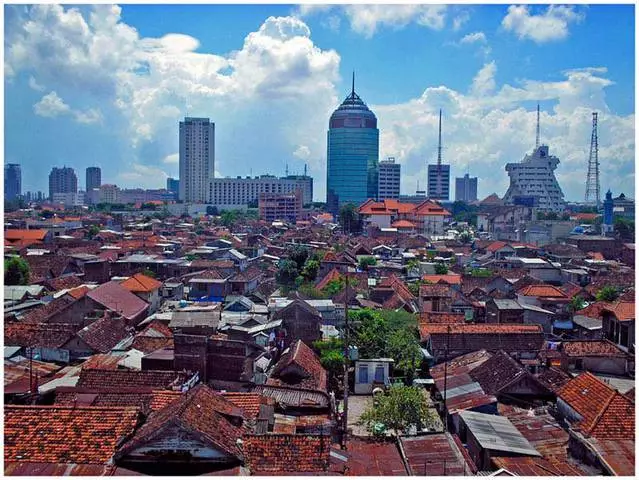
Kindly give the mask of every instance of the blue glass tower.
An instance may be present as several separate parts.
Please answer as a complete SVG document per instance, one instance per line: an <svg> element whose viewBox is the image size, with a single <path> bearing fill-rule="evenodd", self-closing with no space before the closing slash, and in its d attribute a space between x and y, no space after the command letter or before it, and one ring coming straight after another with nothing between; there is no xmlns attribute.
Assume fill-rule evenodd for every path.
<svg viewBox="0 0 639 480"><path fill-rule="evenodd" d="M379 132L377 128L377 120L374 114L354 91L354 73L351 93L333 113L330 117L327 144L327 210L335 215L339 213L340 206L347 203L352 203L358 206L370 198L377 199L378 184Z"/></svg>
<svg viewBox="0 0 639 480"><path fill-rule="evenodd" d="M606 194L605 201L603 202L604 210L603 221L603 225L607 226L612 227L613 223L613 211L614 203L612 198L612 194L610 190Z"/></svg>

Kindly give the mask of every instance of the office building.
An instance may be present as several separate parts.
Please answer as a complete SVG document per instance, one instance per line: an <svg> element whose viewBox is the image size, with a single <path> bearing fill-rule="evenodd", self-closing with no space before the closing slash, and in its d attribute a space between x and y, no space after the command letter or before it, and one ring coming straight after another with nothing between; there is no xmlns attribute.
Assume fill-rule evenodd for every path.
<svg viewBox="0 0 639 480"><path fill-rule="evenodd" d="M337 216L341 205L348 203L354 203L357 207L369 199L376 199L378 192L379 131L377 127L377 119L375 115L355 92L353 75L352 91L330 117L327 138L327 210Z"/></svg>
<svg viewBox="0 0 639 480"><path fill-rule="evenodd" d="M87 193L93 190L100 187L101 183L101 169L98 167L87 167L86 170L86 183L85 185Z"/></svg>
<svg viewBox="0 0 639 480"><path fill-rule="evenodd" d="M270 222L278 220L293 223L300 219L303 207L302 200L302 191L298 189L291 193L268 193L264 192L260 194L258 205L260 219Z"/></svg>
<svg viewBox="0 0 639 480"><path fill-rule="evenodd" d="M450 165L446 164L429 164L427 172L428 172L428 198L440 201L448 201L450 197Z"/></svg>
<svg viewBox="0 0 639 480"><path fill-rule="evenodd" d="M401 165L395 162L395 157L390 157L387 159L379 162L378 197L379 200L390 199L397 199L400 195L400 185Z"/></svg>
<svg viewBox="0 0 639 480"><path fill-rule="evenodd" d="M477 200L477 177L470 177L467 172L463 177L457 177L455 183L455 201L472 202Z"/></svg>
<svg viewBox="0 0 639 480"><path fill-rule="evenodd" d="M74 168L67 167L59 168L54 166L49 176L49 198L53 200L54 193L77 193L78 188L77 183L77 177L73 169Z"/></svg>
<svg viewBox="0 0 639 480"><path fill-rule="evenodd" d="M10 201L15 199L21 195L21 166L18 164L6 164L4 168L4 189L5 199Z"/></svg>
<svg viewBox="0 0 639 480"><path fill-rule="evenodd" d="M166 189L171 192L173 192L177 194L179 193L179 181L180 180L169 177L167 180L166 185Z"/></svg>
<svg viewBox="0 0 639 480"><path fill-rule="evenodd" d="M633 199L626 197L624 193L622 193L617 197L613 199L614 210L614 215L619 217L623 217L634 221L635 217L635 203Z"/></svg>
<svg viewBox="0 0 639 480"><path fill-rule="evenodd" d="M506 205L522 205L537 208L541 211L547 211L562 212L565 208L564 196L555 176L554 171L560 162L556 156L549 155L549 146L541 145L536 148L532 154L527 154L520 163L508 163L505 168L510 178L510 185L503 199Z"/></svg>
<svg viewBox="0 0 639 480"><path fill-rule="evenodd" d="M242 207L257 203L261 193L278 193L283 194L292 193L299 189L302 193L302 201L304 205L312 202L313 178L309 176L290 176L279 178L269 175L262 175L258 177L216 178L210 181L208 203L224 208Z"/></svg>
<svg viewBox="0 0 639 480"><path fill-rule="evenodd" d="M448 201L450 197L450 164L442 164L442 110L440 109L439 113L438 148L437 164L429 164L427 168L427 182L428 198L441 201Z"/></svg>
<svg viewBox="0 0 639 480"><path fill-rule="evenodd" d="M209 118L198 118L186 117L179 125L179 199L185 202L196 203L205 203L210 181L214 178L215 158L215 124L211 122Z"/></svg>
<svg viewBox="0 0 639 480"><path fill-rule="evenodd" d="M52 199L52 203L57 204L62 204L66 207L84 206L85 202L85 192L58 192L53 194Z"/></svg>

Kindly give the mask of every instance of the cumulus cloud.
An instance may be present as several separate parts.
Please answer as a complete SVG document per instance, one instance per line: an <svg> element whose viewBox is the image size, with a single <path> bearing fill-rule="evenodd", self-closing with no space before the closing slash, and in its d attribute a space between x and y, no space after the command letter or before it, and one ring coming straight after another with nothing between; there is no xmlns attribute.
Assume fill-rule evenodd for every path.
<svg viewBox="0 0 639 480"><path fill-rule="evenodd" d="M348 20L352 30L368 38L372 37L380 27L402 28L413 23L435 30L440 30L444 28L447 9L446 5L424 5L412 4L408 5L354 4L350 5L331 6L301 5L298 12L303 16L314 14L319 12L326 13L334 8L339 9ZM460 26L466 20L462 18L456 22Z"/></svg>
<svg viewBox="0 0 639 480"><path fill-rule="evenodd" d="M470 18L470 15L468 11L463 11L456 15L453 19L453 30L456 31L460 30L462 26L466 24Z"/></svg>
<svg viewBox="0 0 639 480"><path fill-rule="evenodd" d="M36 115L53 118L69 113L71 110L69 106L59 97L55 91L53 91L42 97L38 103L33 106Z"/></svg>
<svg viewBox="0 0 639 480"><path fill-rule="evenodd" d="M179 164L179 153L174 153L169 155L168 155L163 158L162 163L167 164Z"/></svg>
<svg viewBox="0 0 639 480"><path fill-rule="evenodd" d="M474 78L471 87L471 91L474 96L484 96L490 94L494 91L496 84L495 80L496 66L494 61L484 65Z"/></svg>
<svg viewBox="0 0 639 480"><path fill-rule="evenodd" d="M490 55L492 50L488 43L487 37L484 32L479 31L467 34L458 41L457 46L472 45L476 45L480 46L480 52L486 56Z"/></svg>
<svg viewBox="0 0 639 480"><path fill-rule="evenodd" d="M30 88L36 91L43 92L46 88L38 83L37 82L33 76L31 76L30 75L28 84Z"/></svg>
<svg viewBox="0 0 639 480"><path fill-rule="evenodd" d="M544 13L537 15L531 14L528 6L522 5L518 6L510 5L507 14L502 21L502 25L507 31L511 31L517 35L519 39L528 39L538 43L542 43L561 40L567 37L569 33L569 25L572 23L577 23L584 19L584 13L577 11L574 6L551 5L546 9Z"/></svg>

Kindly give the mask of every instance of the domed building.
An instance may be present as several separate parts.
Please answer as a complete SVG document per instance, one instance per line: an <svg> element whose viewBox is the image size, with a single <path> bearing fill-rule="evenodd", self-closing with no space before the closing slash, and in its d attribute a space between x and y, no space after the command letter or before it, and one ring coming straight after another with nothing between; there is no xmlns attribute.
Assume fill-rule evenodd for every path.
<svg viewBox="0 0 639 480"><path fill-rule="evenodd" d="M377 127L377 119L375 115L355 92L353 75L352 92L333 113L330 117L327 142L327 210L335 215L339 213L340 206L352 202L357 207L369 199L376 199L378 190L379 131Z"/></svg>

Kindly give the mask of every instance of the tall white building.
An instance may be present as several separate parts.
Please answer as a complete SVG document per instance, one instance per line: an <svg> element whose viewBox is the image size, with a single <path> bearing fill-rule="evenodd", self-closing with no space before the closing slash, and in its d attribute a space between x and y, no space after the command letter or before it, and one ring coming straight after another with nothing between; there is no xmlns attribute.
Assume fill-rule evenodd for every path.
<svg viewBox="0 0 639 480"><path fill-rule="evenodd" d="M463 177L457 177L455 183L456 186L455 191L455 201L471 202L477 200L477 177L470 177L467 172Z"/></svg>
<svg viewBox="0 0 639 480"><path fill-rule="evenodd" d="M399 163L395 163L395 157L389 157L388 159L380 161L378 165L379 174L378 185L378 200L381 201L385 199L395 199L399 198L400 192L400 184L401 166Z"/></svg>
<svg viewBox="0 0 639 480"><path fill-rule="evenodd" d="M201 118L185 117L184 121L179 123L179 199L191 203L206 203L210 181L214 178L215 158L215 124L208 118Z"/></svg>
<svg viewBox="0 0 639 480"><path fill-rule="evenodd" d="M560 162L557 156L549 156L549 146L540 144L531 154L527 154L520 163L508 163L505 168L510 178L510 185L504 197L504 204L509 205L523 205L536 207L542 211L562 212L565 208L564 195L555 177L554 172Z"/></svg>
<svg viewBox="0 0 639 480"><path fill-rule="evenodd" d="M313 178L309 176L292 176L279 178L269 175L263 175L258 177L216 178L209 181L209 192L208 203L221 207L246 206L250 203L257 202L261 193L293 193L297 190L301 190L304 205L312 202L313 188Z"/></svg>

